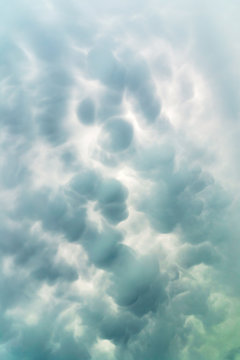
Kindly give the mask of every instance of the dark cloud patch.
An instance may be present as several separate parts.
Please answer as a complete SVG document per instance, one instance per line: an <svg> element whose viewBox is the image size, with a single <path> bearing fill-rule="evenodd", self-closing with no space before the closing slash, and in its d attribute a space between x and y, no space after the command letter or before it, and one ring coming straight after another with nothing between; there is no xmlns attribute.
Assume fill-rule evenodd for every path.
<svg viewBox="0 0 240 360"><path fill-rule="evenodd" d="M129 66L129 69L127 75L127 83L129 88L132 92L136 92L148 82L151 75L148 67L145 61L143 60L133 59L133 61L130 57L130 62L131 66Z"/></svg>
<svg viewBox="0 0 240 360"><path fill-rule="evenodd" d="M110 118L114 116L119 116L123 115L122 101L123 99L123 93L119 91L106 89L100 98L100 106L98 112L98 117L100 121L104 122Z"/></svg>
<svg viewBox="0 0 240 360"><path fill-rule="evenodd" d="M32 221L40 221L45 229L59 234L63 233L69 241L77 241L83 233L85 226L86 209L82 206L85 202L76 204L73 208L73 204L69 202L66 196L61 192L55 194L46 188L38 191L22 192L18 199L16 210L12 216L17 216L21 219L28 219Z"/></svg>
<svg viewBox="0 0 240 360"><path fill-rule="evenodd" d="M139 209L147 213L147 215L153 227L158 231L163 233L167 233L173 231L178 222L177 212L178 210L174 202L174 199L171 198L171 193L168 188L166 184L162 182L161 184L160 182L154 192L154 196L151 196L151 200L142 203Z"/></svg>
<svg viewBox="0 0 240 360"><path fill-rule="evenodd" d="M114 229L107 226L101 231L99 231L89 224L88 228L84 235L83 245L87 252L89 257L89 260L94 263L95 266L106 269L111 270L111 266L114 266L114 263L117 259L121 250L120 242L122 241L123 237L121 233Z"/></svg>
<svg viewBox="0 0 240 360"><path fill-rule="evenodd" d="M26 55L20 46L14 42L14 38L9 33L8 36L1 39L1 52L2 54L0 64L1 83L0 87L2 94L0 102L0 122L2 130L7 131L10 136L14 136L18 142L20 137L25 138L25 145L31 143L32 140L35 134L35 125L32 119L33 101L30 83L25 80L26 73L26 69L29 65Z"/></svg>
<svg viewBox="0 0 240 360"><path fill-rule="evenodd" d="M141 316L151 311L156 311L159 305L166 300L166 296L164 288L164 280L160 275L158 264L153 258L138 258L126 248L127 249L122 249L122 255L124 254L124 260L122 256L118 259L118 263L120 260L121 267L114 267L114 283L111 291L118 304L125 307L134 314Z"/></svg>
<svg viewBox="0 0 240 360"><path fill-rule="evenodd" d="M30 121L32 120L31 98L30 94L21 86L21 79L15 78L19 75L16 74L14 79L13 77L7 77L5 84L2 84L2 89L6 88L7 92L8 100L7 102L1 102L1 108L0 110L2 129L6 128L8 132L14 136L18 135L22 135L30 141L34 135L35 131L34 123Z"/></svg>
<svg viewBox="0 0 240 360"><path fill-rule="evenodd" d="M145 176L150 177L154 179L161 177L161 179L168 181L174 181L172 174L174 170L175 158L175 151L173 146L167 143L159 146L155 146L155 145L143 147L139 148L137 153L133 161L134 165L139 172L141 172L141 175L145 177Z"/></svg>
<svg viewBox="0 0 240 360"><path fill-rule="evenodd" d="M91 356L88 351L83 341L80 341L72 336L68 334L67 334L61 338L60 347L57 351L54 351L52 357L51 355L50 360L55 360L59 359L61 360L65 360L69 359L69 355L73 360L83 359L86 360L90 360Z"/></svg>
<svg viewBox="0 0 240 360"><path fill-rule="evenodd" d="M114 179L106 179L101 185L97 199L98 201L97 209L99 209L104 217L112 224L116 224L124 220L128 217L128 213L125 201L127 197L128 193L127 189L118 181Z"/></svg>
<svg viewBox="0 0 240 360"><path fill-rule="evenodd" d="M52 257L47 256L42 258L42 260L38 254L38 256L36 260L41 260L39 264L37 265L35 270L33 271L33 275L37 280L50 282L49 283L51 284L56 282L57 281L65 281L70 282L76 280L77 280L78 276L77 270L73 268L65 263L61 262L54 262Z"/></svg>
<svg viewBox="0 0 240 360"><path fill-rule="evenodd" d="M84 232L85 228L85 226L86 210L83 208L79 208L78 210L74 210L70 209L66 216L63 218L62 223L62 228L64 233L66 237L69 241L78 241L81 237Z"/></svg>
<svg viewBox="0 0 240 360"><path fill-rule="evenodd" d="M89 228L85 233L84 238L82 243L88 255L90 261L96 266L104 269L109 272L112 283L109 289L109 294L113 297L117 304L134 314L140 317L147 313L156 311L161 303L166 302L166 292L165 294L166 279L160 274L158 261L152 257L146 257L138 258L134 252L127 246L121 243L124 235L107 225L101 232L89 224Z"/></svg>
<svg viewBox="0 0 240 360"><path fill-rule="evenodd" d="M65 319L61 321L61 317L62 311L61 307L58 306L53 310L48 309L46 317L41 317L36 324L28 325L22 324L22 329L16 338L11 341L7 346L8 351L14 358L31 360L29 359L39 360L43 358L49 360L53 360L57 359L66 360L71 356L71 359L76 360L80 358L87 360L91 358L81 338L76 340L71 332L65 329L68 323ZM57 323L62 327L58 328L52 324Z"/></svg>
<svg viewBox="0 0 240 360"><path fill-rule="evenodd" d="M107 121L102 130L102 138L100 139L100 143L101 143L105 150L112 152L117 152L125 150L129 147L132 141L133 137L133 128L131 124L125 120L117 118L113 118L113 119Z"/></svg>
<svg viewBox="0 0 240 360"><path fill-rule="evenodd" d="M33 247L37 249L38 247L38 242L33 242L31 241L31 237L29 233L28 228L22 224L20 225L9 222L9 218L1 216L1 220L0 245L1 252L6 254L7 255L11 255L13 254L19 256L21 259L21 251L25 244L34 244Z"/></svg>
<svg viewBox="0 0 240 360"><path fill-rule="evenodd" d="M119 344L123 345L130 341L137 336L137 335L142 329L144 325L145 321L138 318L129 313L124 313L119 316L106 316L101 323L100 329L100 333L103 338L111 340L116 344L119 345Z"/></svg>
<svg viewBox="0 0 240 360"><path fill-rule="evenodd" d="M74 169L75 170L78 168L77 159L76 153L75 153L74 149L68 148L70 149L65 149L62 153L60 159L62 163L64 170L65 171L70 172Z"/></svg>
<svg viewBox="0 0 240 360"><path fill-rule="evenodd" d="M112 179L106 179L101 185L98 196L98 200L101 205L118 202L123 202L127 199L128 192L125 186L121 184L118 180Z"/></svg>
<svg viewBox="0 0 240 360"><path fill-rule="evenodd" d="M207 314L209 310L207 302L207 298L206 294L202 292L200 288L195 288L194 290L192 289L184 292L178 295L174 300L174 306L179 310L185 315L190 315L203 316L204 318L205 314Z"/></svg>
<svg viewBox="0 0 240 360"><path fill-rule="evenodd" d="M0 171L1 173L0 177L2 185L6 188L12 189L12 188L16 187L21 184L24 183L26 184L29 180L29 171L23 160L21 158L21 154L23 157L23 151L21 151L19 156L15 153L12 150L11 153L6 156L6 158L2 166ZM15 151L17 152L17 148Z"/></svg>
<svg viewBox="0 0 240 360"><path fill-rule="evenodd" d="M179 256L180 264L186 268L201 264L211 265L215 265L216 263L220 261L220 259L219 255L213 247L208 243L202 243L202 244L195 246L188 246L183 248Z"/></svg>
<svg viewBox="0 0 240 360"><path fill-rule="evenodd" d="M147 122L151 123L155 121L159 115L161 110L161 106L160 102L156 93L155 87L151 77L151 74L145 62L137 59L131 59L128 66L127 79L127 86L135 101L137 110L140 111Z"/></svg>
<svg viewBox="0 0 240 360"><path fill-rule="evenodd" d="M198 166L188 166L183 162L176 170L175 153L171 145L164 145L147 149L141 153L140 150L134 160L134 165L142 176L152 181L152 185L138 203L138 209L146 213L152 226L159 232L166 233L176 231L180 232L183 242L198 243L208 241L216 241L216 238L220 221L220 216L226 216L225 212L229 204L229 199L222 189L220 190L219 185L215 183L211 175L203 171Z"/></svg>
<svg viewBox="0 0 240 360"><path fill-rule="evenodd" d="M91 125L94 123L95 119L95 106L93 100L90 98L86 98L82 100L77 109L77 114L78 116L80 121L85 125Z"/></svg>
<svg viewBox="0 0 240 360"><path fill-rule="evenodd" d="M68 113L68 102L70 99L70 87L73 83L70 73L61 67L54 69L50 66L42 75L38 87L36 106L38 110L36 118L36 122L40 133L45 139L54 145L63 144L67 138L67 130L66 125Z"/></svg>
<svg viewBox="0 0 240 360"><path fill-rule="evenodd" d="M88 67L90 76L91 76L99 80L105 85L115 90L119 91L123 91L125 84L125 70L123 66L117 59L112 52L107 46L97 46L91 50L88 54Z"/></svg>
<svg viewBox="0 0 240 360"><path fill-rule="evenodd" d="M100 206L101 211L103 216L112 224L116 224L124 220L128 217L128 212L125 204L123 203L112 203L108 204L105 204Z"/></svg>
<svg viewBox="0 0 240 360"><path fill-rule="evenodd" d="M138 89L136 96L138 103L140 109L147 121L151 122L150 123L155 121L159 115L160 113L161 107L160 102L154 93L153 94L152 88L152 84L148 86L146 85Z"/></svg>
<svg viewBox="0 0 240 360"><path fill-rule="evenodd" d="M16 330L15 332L13 328L12 330L12 327L8 318L2 314L0 317L0 323L1 321L0 330L1 330L0 334L0 344L3 344L8 342L12 337L16 336ZM2 312L2 309L1 310Z"/></svg>
<svg viewBox="0 0 240 360"><path fill-rule="evenodd" d="M225 360L235 360L240 353L240 348L238 347L234 349L233 349L230 351L229 352L224 359Z"/></svg>
<svg viewBox="0 0 240 360"><path fill-rule="evenodd" d="M97 198L102 181L100 174L93 170L83 170L72 178L70 184L70 188L83 199L94 200Z"/></svg>
<svg viewBox="0 0 240 360"><path fill-rule="evenodd" d="M37 128L39 129L40 135L44 135L45 139L55 145L65 141L67 129L63 126L63 120L67 115L67 111L69 95L67 90L69 85L71 76L69 71L66 71L66 66L63 67L63 61L68 63L70 68L68 56L70 50L66 42L66 32L63 32L56 20L52 22L42 22L40 18L37 21L36 14L36 9L28 7L25 3L23 8L27 7L29 11L23 11L22 18L19 17L12 25L11 31L14 33L19 32L18 40L11 36L5 46L11 46L11 49L6 49L4 63L4 73L9 84L6 83L9 92L9 104L6 102L2 108L2 120L11 132L21 134L29 141L35 137ZM32 76L28 77L29 73L35 74ZM19 62L14 61L17 57Z"/></svg>
<svg viewBox="0 0 240 360"><path fill-rule="evenodd" d="M1 306L3 313L8 309L11 309L19 305L23 305L26 301L26 297L30 296L30 290L26 283L26 282L32 280L28 275L24 277L21 273L18 274L12 274L6 275L2 274L0 283L0 287L1 293L0 298ZM33 283L32 285L31 283L30 288L34 289Z"/></svg>
<svg viewBox="0 0 240 360"><path fill-rule="evenodd" d="M75 269L64 261L56 258L57 252L57 243L49 244L38 234L31 234L30 230L27 226L13 225L6 227L2 233L2 240L0 246L1 252L10 258L13 263L13 266L15 270L23 268L31 273L30 279L33 278L42 282L49 282L51 285L58 281L62 281L71 282L77 279L78 275ZM20 279L22 278L17 278L15 282L24 288ZM19 301L21 296L16 293L16 301ZM9 297L14 301L14 296L12 295ZM6 290L2 293L9 295ZM11 280L9 283L11 289ZM13 280L13 289L15 286Z"/></svg>
<svg viewBox="0 0 240 360"><path fill-rule="evenodd" d="M125 357L128 353L130 359L133 360L136 358L143 360L148 356L151 356L151 359L158 360L160 355L162 359L166 360L170 359L179 358L179 353L181 346L184 346L184 332L182 331L183 321L179 317L174 319L170 314L163 314L159 311L154 317L148 319L148 321L146 325L137 337L133 338L127 345L117 349L118 353L118 358Z"/></svg>

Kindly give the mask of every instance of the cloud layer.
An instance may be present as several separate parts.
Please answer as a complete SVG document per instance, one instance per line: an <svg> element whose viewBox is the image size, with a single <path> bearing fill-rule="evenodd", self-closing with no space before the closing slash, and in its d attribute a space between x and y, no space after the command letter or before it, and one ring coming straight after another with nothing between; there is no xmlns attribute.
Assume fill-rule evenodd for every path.
<svg viewBox="0 0 240 360"><path fill-rule="evenodd" d="M0 62L1 83L0 118L0 196L2 205L0 212L0 357L7 360L193 360L240 360L239 325L240 312L239 261L239 174L238 157L239 118L238 22L236 14L240 7L232 1L196 4L192 1L127 1L117 2L91 0L85 4L74 1L43 0L37 4L26 0L0 4L1 19L0 42L2 56Z"/></svg>

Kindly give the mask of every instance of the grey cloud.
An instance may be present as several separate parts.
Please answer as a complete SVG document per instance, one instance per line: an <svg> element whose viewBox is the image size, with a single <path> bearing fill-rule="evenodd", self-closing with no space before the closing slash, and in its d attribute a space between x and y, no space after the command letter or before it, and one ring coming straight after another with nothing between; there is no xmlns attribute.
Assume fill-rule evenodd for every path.
<svg viewBox="0 0 240 360"><path fill-rule="evenodd" d="M131 124L125 120L118 118L114 118L106 122L102 130L102 133L103 139L99 139L103 147L108 151L117 152L122 151L128 148L130 145L132 141L133 137L133 128Z"/></svg>
<svg viewBox="0 0 240 360"><path fill-rule="evenodd" d="M123 97L123 93L119 91L106 89L100 98L100 104L98 112L98 117L100 121L104 122L110 118L114 116L120 116L123 114L122 103Z"/></svg>
<svg viewBox="0 0 240 360"><path fill-rule="evenodd" d="M126 200L128 193L126 187L121 184L118 180L112 179L106 179L101 185L98 196L98 200L101 205L118 202L123 202Z"/></svg>
<svg viewBox="0 0 240 360"><path fill-rule="evenodd" d="M70 282L76 280L77 280L78 276L77 270L71 267L66 264L59 262L54 263L53 258L49 257L50 256L46 256L39 259L43 260L41 262L36 268L33 272L33 276L37 279L41 281L48 281L49 283L53 283L57 281L65 281Z"/></svg>
<svg viewBox="0 0 240 360"><path fill-rule="evenodd" d="M10 152L6 158L1 168L1 174L0 178L3 186L10 189L16 187L21 184L24 183L26 184L29 180L29 171L20 156L17 157L16 154L11 154Z"/></svg>
<svg viewBox="0 0 240 360"><path fill-rule="evenodd" d="M90 98L86 98L82 100L82 101L79 105L77 111L78 116L81 122L86 125L90 125L94 123L95 119L95 106L93 100Z"/></svg>
<svg viewBox="0 0 240 360"><path fill-rule="evenodd" d="M78 204L77 207L73 207L71 203L67 201L67 197L62 193L60 192L54 195L49 189L45 188L35 192L33 190L29 193L23 192L19 198L16 210L13 215L15 216L19 216L19 219L23 218L42 222L42 224L46 230L58 233L63 232L69 241L75 241L79 239L84 231L85 225L86 210L83 206L84 202Z"/></svg>
<svg viewBox="0 0 240 360"><path fill-rule="evenodd" d="M88 228L84 235L84 239L83 244L84 247L87 251L90 261L94 263L98 267L107 269L111 268L118 257L121 250L121 247L120 243L123 239L123 235L119 232L107 226L100 232L96 229L90 224L89 224Z"/></svg>
<svg viewBox="0 0 240 360"><path fill-rule="evenodd" d="M151 123L155 121L158 116L159 116L161 108L160 102L155 92L154 85L151 76L150 72L147 66L144 62L133 59L128 66L127 85L130 92L133 96L136 102L137 108L143 115L146 120Z"/></svg>
<svg viewBox="0 0 240 360"><path fill-rule="evenodd" d="M89 260L97 266L106 270L111 274L110 279L112 280L112 284L109 289L109 293L119 305L124 307L134 314L140 317L151 311L156 311L159 305L166 300L166 294L164 288L166 284L164 277L160 274L157 260L151 257L146 257L138 258L130 248L121 243L123 239L123 235L110 227L106 226L103 231L100 232L90 225L82 243L89 257Z"/></svg>
<svg viewBox="0 0 240 360"><path fill-rule="evenodd" d="M104 84L115 90L119 91L123 91L125 84L125 70L124 68L112 53L110 49L106 46L97 46L91 50L88 55L88 64L89 74L93 77L98 79Z"/></svg>
<svg viewBox="0 0 240 360"><path fill-rule="evenodd" d="M182 320L174 318L169 314L162 315L159 311L155 316L149 319L145 327L137 337L131 339L133 340L125 347L118 348L117 359L127 356L129 359L133 360L136 358L143 360L148 356L155 360L159 359L159 354L163 360L178 358L180 346L184 344L184 334L182 331L182 327L183 325Z"/></svg>
<svg viewBox="0 0 240 360"><path fill-rule="evenodd" d="M56 244L49 244L38 235L33 236L27 226L15 226L15 230L12 224L12 228L5 227L4 231L2 231L2 240L0 246L1 251L6 255L12 258L15 270L23 268L26 270L31 270L31 277L43 281L54 283L60 280L70 282L76 280L78 277L76 270L62 260L56 260ZM8 297L9 295L13 302L14 298L13 294L10 296L6 288L3 293ZM21 278L17 278L16 283L23 287ZM14 289L16 285L14 280L13 283L9 282L10 288ZM16 291L16 301L19 301L20 297ZM6 302L10 305L10 300Z"/></svg>
<svg viewBox="0 0 240 360"><path fill-rule="evenodd" d="M112 224L116 224L124 220L128 217L128 213L125 201L127 197L128 193L127 189L118 181L114 179L106 179L101 185L98 196L98 204L97 209L99 208L104 217Z"/></svg>
<svg viewBox="0 0 240 360"><path fill-rule="evenodd" d="M190 267L201 264L211 265L215 265L216 262L220 261L220 258L215 249L208 243L202 243L202 244L195 246L188 246L182 249L182 250L179 255L180 264L185 267Z"/></svg>
<svg viewBox="0 0 240 360"><path fill-rule="evenodd" d="M2 311L3 311L3 315L6 310L6 309L10 309L16 307L17 305L21 305L25 303L26 299L27 298L25 297L30 295L30 289L28 289L26 283L30 279L29 275L24 277L20 275L22 274L17 274L6 276L2 275L0 284L1 294L0 298ZM33 287L32 285L31 283L31 287Z"/></svg>
<svg viewBox="0 0 240 360"><path fill-rule="evenodd" d="M204 12L207 8L202 9L201 19L205 22L204 28L194 12L196 19L194 31L195 31L196 45L193 49L193 56L196 62L201 67L208 77L211 85L214 91L215 99L219 107L224 114L224 119L227 118L228 120L235 121L239 113L239 90L237 84L237 79L239 75L234 72L235 64L234 57L229 57L230 50L229 45L221 32L221 15L217 20L219 21L212 21L211 17L213 16L211 7L208 11L211 15L209 19ZM209 55L207 59L203 57L203 53L207 52ZM231 22L228 14L225 19L226 22Z"/></svg>
<svg viewBox="0 0 240 360"><path fill-rule="evenodd" d="M115 224L116 224L124 220L128 217L128 212L124 203L112 203L108 204L105 204L100 206L102 214L110 223Z"/></svg>
<svg viewBox="0 0 240 360"><path fill-rule="evenodd" d="M30 135L30 140L34 133L34 124L30 123L31 117L31 111L29 108L29 94L21 88L18 83L18 82L22 81L18 78L14 79L8 78L5 85L8 90L10 96L15 100L3 103L1 103L1 108L0 112L1 116L1 122L3 129L6 128L13 135L25 135L23 136ZM9 71L11 74L11 69ZM1 86L4 88L4 85Z"/></svg>
<svg viewBox="0 0 240 360"><path fill-rule="evenodd" d="M156 310L160 303L166 299L164 289L164 282L160 275L158 265L153 259L138 259L133 255L125 257L127 258L123 261L122 268L117 268L114 273L114 284L112 290L118 304L122 306L126 306L131 311L137 315L141 316L146 313Z"/></svg>
<svg viewBox="0 0 240 360"><path fill-rule="evenodd" d="M7 316L1 315L0 320L1 318L1 324L0 328L1 332L0 339L0 344L3 344L10 340L13 336L16 336L16 334L14 330L12 328L8 319L7 320ZM2 312L2 309L1 310Z"/></svg>
<svg viewBox="0 0 240 360"><path fill-rule="evenodd" d="M95 171L91 170L84 170L80 172L81 173L75 175L71 180L70 184L70 188L76 193L80 195L82 199L86 198L90 200L93 200L97 198L99 190L102 180L100 174Z"/></svg>
<svg viewBox="0 0 240 360"><path fill-rule="evenodd" d="M223 359L228 360L232 360L236 359L237 356L240 352L240 348L238 347L239 348L232 349L227 356Z"/></svg>
<svg viewBox="0 0 240 360"><path fill-rule="evenodd" d="M58 306L52 311L47 311L46 316L40 319L38 323L29 326L23 325L22 330L18 337L12 340L12 342L8 344L9 353L21 359L29 359L39 360L43 358L50 360L58 359L67 360L70 354L72 359L76 360L80 358L85 359L90 359L90 356L86 349L85 345L80 341L75 340L73 336L65 329L66 321L60 322L59 318L62 308ZM53 325L56 321L61 326L59 329Z"/></svg>
<svg viewBox="0 0 240 360"><path fill-rule="evenodd" d="M68 172L72 172L74 169L75 171L78 169L77 158L75 150L71 148L65 148L61 154L60 158L64 171Z"/></svg>
<svg viewBox="0 0 240 360"><path fill-rule="evenodd" d="M131 339L137 335L142 329L144 324L144 320L141 320L131 314L124 313L119 316L105 316L101 324L100 331L101 336L106 339L112 340L115 344L122 344L127 343Z"/></svg>
<svg viewBox="0 0 240 360"><path fill-rule="evenodd" d="M204 316L208 311L207 298L205 293L202 293L200 289L195 288L194 291L192 288L190 291L186 291L178 295L174 300L174 306L179 310L185 315L191 315Z"/></svg>
<svg viewBox="0 0 240 360"><path fill-rule="evenodd" d="M51 68L42 76L38 90L38 101L35 103L38 110L38 114L36 117L36 121L40 134L45 137L45 139L56 145L65 142L67 138L67 131L64 125L64 119L66 119L68 114L68 101L70 97L69 91L72 84L71 75L64 69L60 67L56 70Z"/></svg>
<svg viewBox="0 0 240 360"><path fill-rule="evenodd" d="M161 147L151 148L144 151L142 156L138 155L134 163L135 167L143 176L155 181L149 190L151 195L149 198L149 191L145 197L144 195L138 205L138 209L146 213L152 225L158 232L172 232L178 227L184 231L183 240L193 243L203 242L210 239L209 233L217 230L217 225L220 213L224 212L229 203L229 199L214 181L210 175L199 168L194 166L188 168L183 162L176 171L175 168L175 156L173 148L170 146L162 145Z"/></svg>
<svg viewBox="0 0 240 360"><path fill-rule="evenodd" d="M141 172L141 175L149 177L151 171L151 177L155 179L161 177L161 179L165 179L169 182L169 177L173 182L175 177L171 176L174 169L175 155L175 151L173 146L166 143L159 146L151 146L141 147L138 151L135 158L133 158L133 163L137 170Z"/></svg>
<svg viewBox="0 0 240 360"><path fill-rule="evenodd" d="M211 295L217 290L227 297L239 295L238 244L238 208L230 195L204 169L208 167L213 174L216 169L204 163L204 157L194 157L195 145L189 145L185 137L165 120L155 82L155 71L145 58L144 53L152 39L166 41L176 55L188 49L190 19L185 15L186 24L179 24L175 17L175 3L166 5L165 1L148 5L124 2L116 6L107 2L100 5L93 1L88 4L59 1L31 5L28 1L22 1L4 5L5 39L0 71L4 74L1 90L6 98L1 100L0 116L5 139L1 147L6 153L1 170L1 185L6 192L4 200L9 205L1 210L0 251L1 280L0 303L1 310L0 355L9 360L62 360L93 359L92 350L98 339L107 339L115 345L113 360L128 360L180 360L184 351L187 359L205 359L201 352L208 340L227 315L211 303ZM217 57L212 53L203 63L206 74L213 74L209 81L220 99L224 99L222 108L228 116L235 117L237 112L236 100L238 91L232 79L231 61L217 50ZM28 150L38 142L54 149L62 170L67 173L65 185L61 185L65 180L37 189L31 176ZM80 122L86 125L95 124L103 130L95 152L83 160L84 166L78 159L78 143L71 143L70 116L76 88L79 102L75 110ZM141 212L148 221L151 234L154 238L150 246L155 255L147 255L143 240L135 245L141 247L141 255L127 244L132 218L132 208ZM140 185L143 180L151 184L131 203L131 187L115 179L114 171L124 171L123 164L132 168ZM140 144L125 110L125 99L131 106L139 127L155 132L160 145ZM174 254L176 262L172 263L171 252L159 250L154 243L162 233L173 233L178 239ZM216 43L213 38L204 43L207 32L202 32L198 22L194 33L197 61L199 65L202 53ZM78 263L71 264L59 257L58 250L63 243ZM170 82L179 70L161 63L159 70ZM219 355L231 360L239 354L235 344L231 350L223 352ZM203 264L208 265L209 282L198 281ZM99 225L88 218L89 203L99 217ZM97 94L84 88L84 81L99 86ZM155 25L148 25L157 4L161 15L155 14ZM35 324L23 317L32 311L37 316ZM202 338L191 323L193 318L203 330ZM36 298L40 290L44 290L51 300ZM183 1L183 7L191 9L191 3ZM84 289L81 280L90 282ZM84 271L78 269L86 260ZM226 71L218 74L219 66ZM136 48L128 49L136 41ZM7 199L10 191L13 199Z"/></svg>

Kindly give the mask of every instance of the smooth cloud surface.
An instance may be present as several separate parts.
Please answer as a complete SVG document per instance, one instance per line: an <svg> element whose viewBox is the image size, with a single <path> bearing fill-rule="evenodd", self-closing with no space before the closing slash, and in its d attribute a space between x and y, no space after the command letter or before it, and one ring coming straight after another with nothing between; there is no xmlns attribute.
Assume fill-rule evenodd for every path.
<svg viewBox="0 0 240 360"><path fill-rule="evenodd" d="M1 205L0 228L0 358L8 360L205 360L240 360L240 354L239 219L240 204L239 199L239 96L238 5L233 1L226 2L158 1L87 2L47 0L38 2L20 0L0 3L1 23L0 42L1 50L0 69L1 77L0 122L1 126L0 191Z"/></svg>

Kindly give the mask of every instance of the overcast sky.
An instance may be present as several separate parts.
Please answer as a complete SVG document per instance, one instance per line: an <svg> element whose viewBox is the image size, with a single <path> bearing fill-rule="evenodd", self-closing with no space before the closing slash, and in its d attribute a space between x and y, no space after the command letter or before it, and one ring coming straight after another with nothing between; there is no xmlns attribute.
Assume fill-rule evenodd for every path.
<svg viewBox="0 0 240 360"><path fill-rule="evenodd" d="M4 360L240 360L240 164L240 71L239 26L240 6L237 1L157 0L81 0L0 0L0 296L0 358Z"/></svg>

